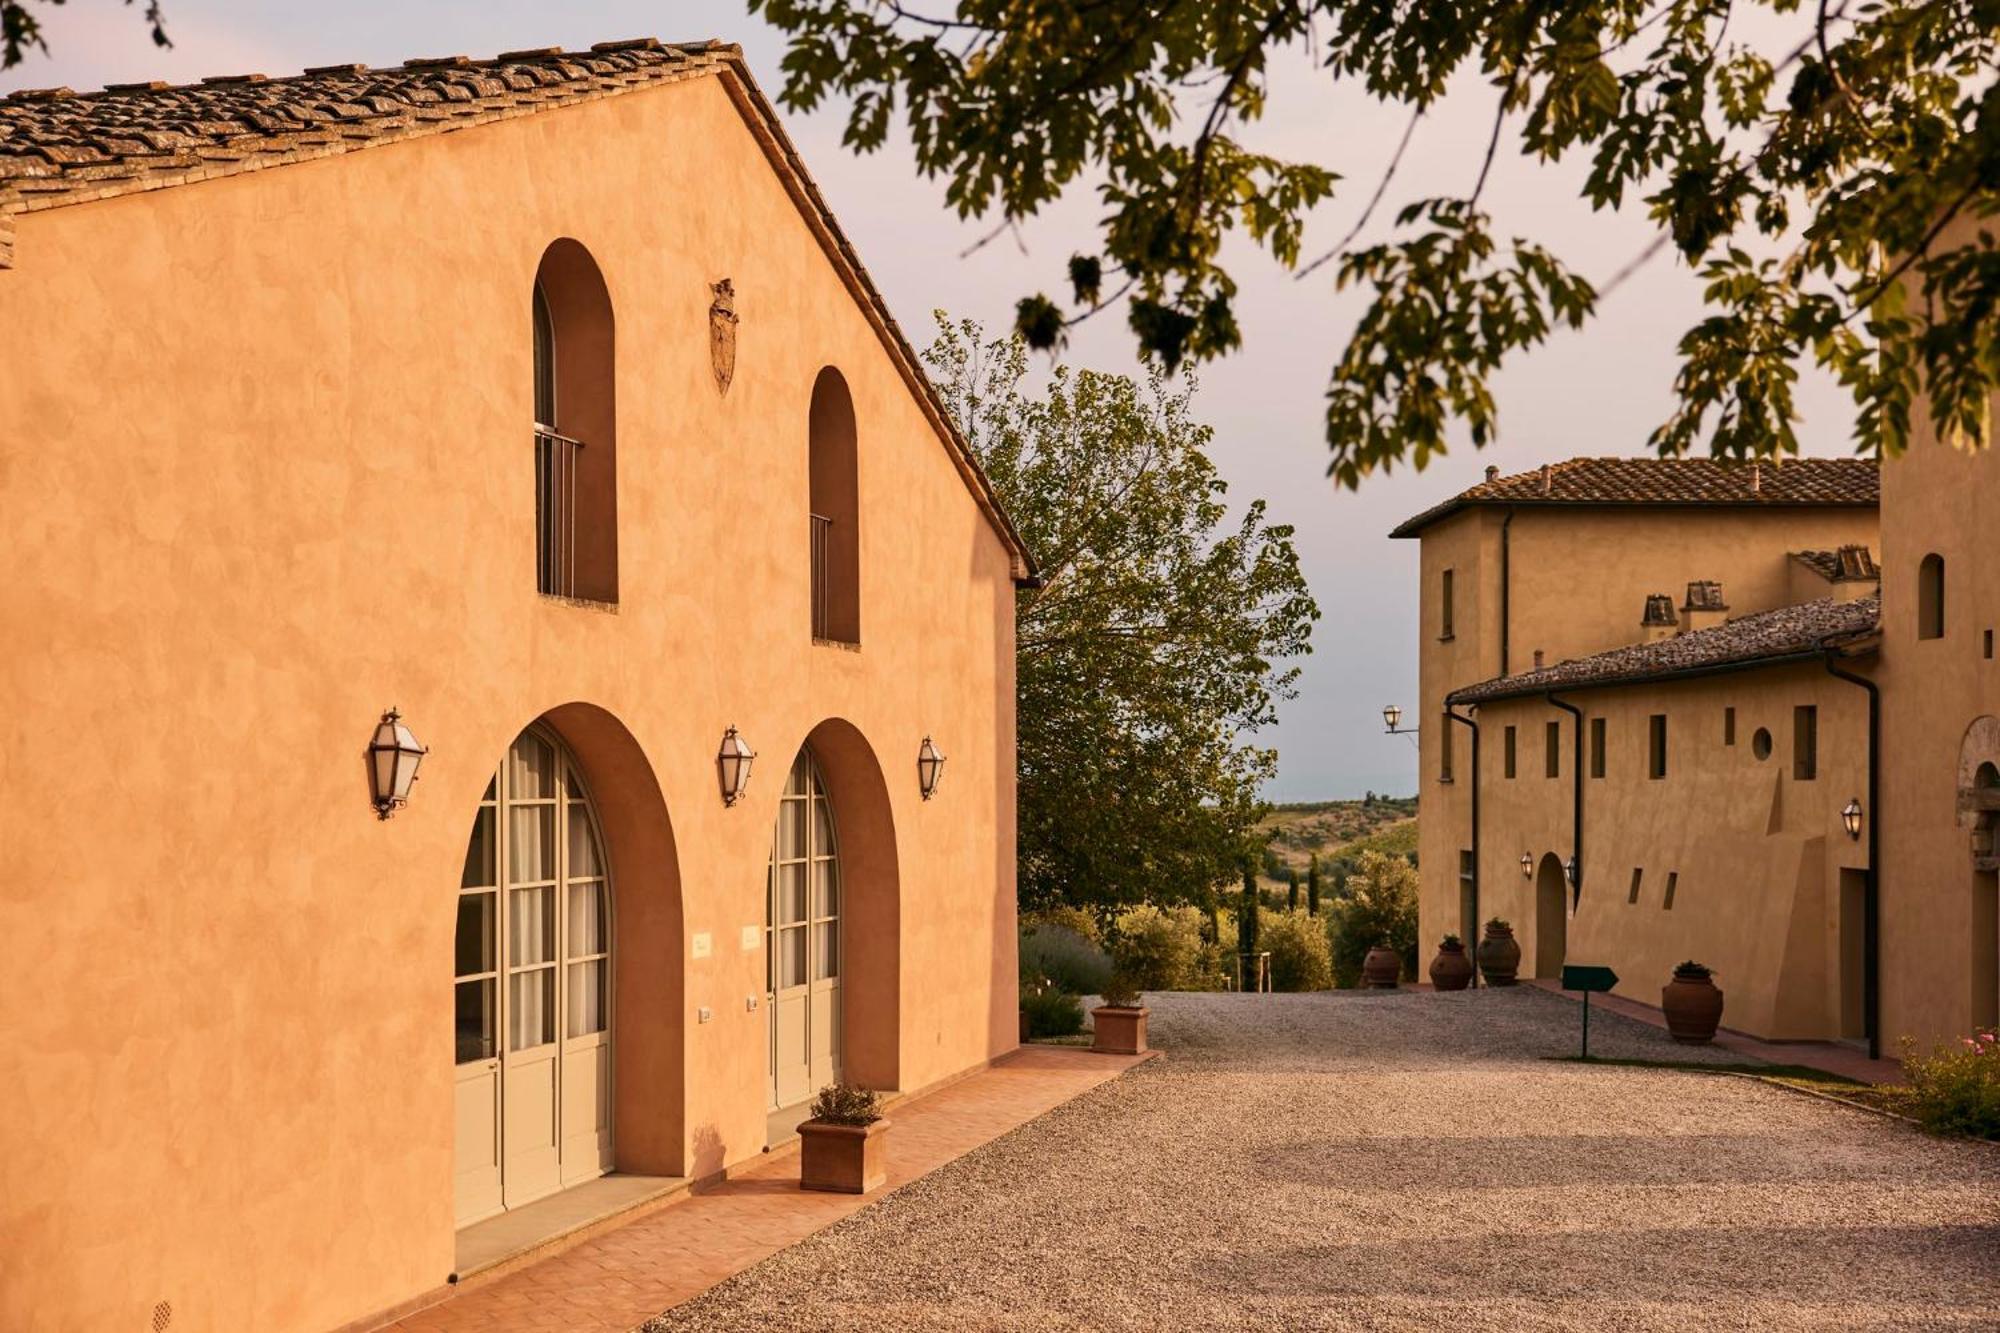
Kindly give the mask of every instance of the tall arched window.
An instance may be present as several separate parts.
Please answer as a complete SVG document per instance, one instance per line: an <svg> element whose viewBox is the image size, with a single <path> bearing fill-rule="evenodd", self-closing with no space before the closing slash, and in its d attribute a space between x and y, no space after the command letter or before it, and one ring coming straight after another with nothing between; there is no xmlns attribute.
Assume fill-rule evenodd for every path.
<svg viewBox="0 0 2000 1333"><path fill-rule="evenodd" d="M1941 555L1933 553L1925 556L1919 565L1917 593L1917 617L1918 637L1924 639L1942 638L1944 631L1945 602L1944 563Z"/></svg>
<svg viewBox="0 0 2000 1333"><path fill-rule="evenodd" d="M851 395L840 372L829 366L819 373L811 399L809 433L812 634L815 639L852 645L859 643L858 500L856 424Z"/></svg>
<svg viewBox="0 0 2000 1333"><path fill-rule="evenodd" d="M834 813L810 747L797 755L784 791L769 864L766 943L767 1000L770 1028L769 1108L776 1111L807 1099L841 1074L841 875Z"/></svg>
<svg viewBox="0 0 2000 1333"><path fill-rule="evenodd" d="M457 1119L456 1215L460 1226L603 1173L611 1166L610 886L595 811L572 756L553 735L533 727L519 736L486 789L469 842L459 891L455 957L455 1048Z"/></svg>
<svg viewBox="0 0 2000 1333"><path fill-rule="evenodd" d="M533 380L537 588L544 594L613 603L617 602L615 331L608 289L594 260L580 243L566 238L552 243L542 258L532 291Z"/></svg>

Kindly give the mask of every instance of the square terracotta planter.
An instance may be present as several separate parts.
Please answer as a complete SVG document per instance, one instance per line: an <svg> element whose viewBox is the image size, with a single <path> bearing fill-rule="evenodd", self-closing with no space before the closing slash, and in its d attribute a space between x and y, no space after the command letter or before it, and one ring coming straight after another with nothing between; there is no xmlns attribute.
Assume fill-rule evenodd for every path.
<svg viewBox="0 0 2000 1333"><path fill-rule="evenodd" d="M1130 1056L1147 1052L1147 1023L1149 1011L1146 1007L1118 1008L1103 1006L1093 1010L1094 1033L1092 1051Z"/></svg>
<svg viewBox="0 0 2000 1333"><path fill-rule="evenodd" d="M801 1189L865 1195L885 1182L884 1136L891 1123L885 1119L863 1126L836 1124L810 1120L797 1126L801 1137Z"/></svg>

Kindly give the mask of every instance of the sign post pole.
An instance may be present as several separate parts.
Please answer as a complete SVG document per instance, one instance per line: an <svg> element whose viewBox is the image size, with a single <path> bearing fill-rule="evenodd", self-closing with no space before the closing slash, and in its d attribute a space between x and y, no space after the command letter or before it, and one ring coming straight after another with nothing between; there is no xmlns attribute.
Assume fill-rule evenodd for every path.
<svg viewBox="0 0 2000 1333"><path fill-rule="evenodd" d="M1588 1039L1590 996L1593 992L1607 992L1614 988L1619 978L1609 967L1581 965L1565 965L1562 971L1561 984L1564 990L1580 992L1582 996L1582 1035L1580 1059L1588 1060Z"/></svg>

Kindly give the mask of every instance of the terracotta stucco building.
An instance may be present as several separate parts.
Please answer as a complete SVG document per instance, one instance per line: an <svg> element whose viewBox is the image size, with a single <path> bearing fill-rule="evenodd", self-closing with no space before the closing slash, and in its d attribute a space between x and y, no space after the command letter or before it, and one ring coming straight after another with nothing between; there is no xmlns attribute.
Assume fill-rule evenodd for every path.
<svg viewBox="0 0 2000 1333"><path fill-rule="evenodd" d="M759 1155L829 1078L908 1093L974 1069L1015 1045L1013 596L1033 565L733 47L635 42L509 56L0 99L0 395L17 427L0 458L9 575L0 591L8 637L0 931L19 945L5 989L0 1124L0 1328L139 1328L170 1306L174 1329L320 1329L370 1321L444 1291L465 1230L606 1174L700 1179ZM364 748L390 707L428 751L407 804L378 820ZM729 730L758 754L746 791L725 802L722 750ZM949 763L928 793L917 760L928 737Z"/></svg>
<svg viewBox="0 0 2000 1333"><path fill-rule="evenodd" d="M1997 481L1990 462L1923 441L1885 469L1862 459L1731 465L1706 460L1584 459L1485 482L1402 524L1393 535L1422 539L1421 927L1427 946L1448 931L1471 939L1495 915L1515 925L1525 976L1558 977L1564 961L1610 964L1625 995L1653 1004L1676 963L1690 956L1715 968L1729 1000L1724 1023L1762 1038L1857 1041L1893 1054L1898 1037L1934 1040L1994 1020L2000 924L1995 921L1991 824L2000 792L2000 731L1990 675L1994 605L1974 545Z"/></svg>

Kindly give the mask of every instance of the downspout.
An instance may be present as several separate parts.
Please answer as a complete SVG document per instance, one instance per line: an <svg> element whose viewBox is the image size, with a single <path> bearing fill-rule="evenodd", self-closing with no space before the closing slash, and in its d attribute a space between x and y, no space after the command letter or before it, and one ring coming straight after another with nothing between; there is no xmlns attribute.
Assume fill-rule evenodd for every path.
<svg viewBox="0 0 2000 1333"><path fill-rule="evenodd" d="M1551 691L1544 694L1545 702L1568 713L1573 717L1575 737L1573 767L1573 840L1572 853L1573 869L1571 914L1579 906L1584 870L1583 852L1584 840L1583 796L1584 790L1584 718L1581 709L1560 699Z"/></svg>
<svg viewBox="0 0 2000 1333"><path fill-rule="evenodd" d="M1510 620L1510 527L1516 512L1511 507L1505 512L1500 531L1500 581L1499 614L1500 624L1499 645L1500 651L1499 674L1502 678L1509 674Z"/></svg>
<svg viewBox="0 0 2000 1333"><path fill-rule="evenodd" d="M1822 644L1825 668L1831 676L1865 689L1868 694L1868 756L1866 786L1867 867L1865 871L1863 906L1863 987L1864 1027L1869 1058L1880 1059L1879 986L1879 886L1877 874L1881 814L1879 809L1880 725L1880 689L1874 681L1837 667L1837 650Z"/></svg>
<svg viewBox="0 0 2000 1333"><path fill-rule="evenodd" d="M1476 950L1480 916L1479 899L1480 868L1479 765L1479 725L1475 719L1457 713L1454 706L1448 703L1446 709L1447 720L1469 727L1471 734L1471 834L1473 930L1476 938L1466 946L1474 955L1472 986L1477 989L1480 984Z"/></svg>

